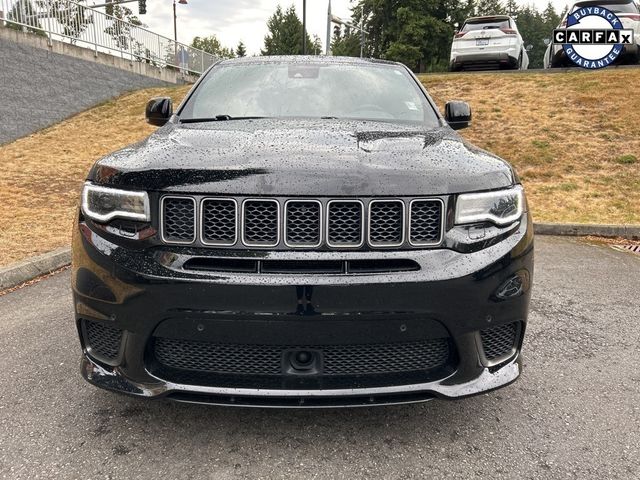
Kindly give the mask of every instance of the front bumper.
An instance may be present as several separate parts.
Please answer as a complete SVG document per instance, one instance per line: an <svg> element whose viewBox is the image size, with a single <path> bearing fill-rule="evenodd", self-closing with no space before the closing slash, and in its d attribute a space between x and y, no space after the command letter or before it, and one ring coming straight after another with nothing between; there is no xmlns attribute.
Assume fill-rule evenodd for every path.
<svg viewBox="0 0 640 480"><path fill-rule="evenodd" d="M517 272L526 271L529 279L533 271L533 236L530 217L526 214L520 223L502 234L498 241L473 240L486 248L469 248L466 254L447 248L394 252L275 252L255 253L266 258L410 258L421 266L419 271L360 275L299 274L295 275L207 274L181 271L182 257L203 254L189 249L171 251L165 248L137 250L119 247L82 223L74 229L73 284L76 320L83 350L82 374L88 381L100 387L142 397L228 405L292 407L352 406L415 402L435 398L459 398L495 389L513 382L521 372L521 349L528 312L530 281L516 297L499 300L494 293ZM167 376L155 367L151 346L156 334L189 341L241 343L292 344L310 345L413 342L425 338L445 336L452 347L448 363L435 371L388 375L351 375L336 381L320 371L304 375L283 373L263 382L264 377L239 377ZM83 322L87 320L123 331L117 352L110 358L101 357L89 346ZM481 331L511 324L519 325L514 345L507 355L489 360L483 350ZM449 239L463 233L450 231Z"/></svg>

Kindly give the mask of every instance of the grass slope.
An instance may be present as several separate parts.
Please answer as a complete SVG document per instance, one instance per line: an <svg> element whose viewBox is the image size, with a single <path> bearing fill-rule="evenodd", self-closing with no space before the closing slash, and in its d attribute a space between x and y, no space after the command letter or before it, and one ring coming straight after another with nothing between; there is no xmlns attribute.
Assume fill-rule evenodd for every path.
<svg viewBox="0 0 640 480"><path fill-rule="evenodd" d="M441 108L447 99L464 99L471 103L474 115L473 127L460 132L470 141L507 159L515 165L526 186L535 221L560 222L640 223L640 96L634 94L640 84L640 70L617 70L600 72L552 74L485 74L428 75L421 78ZM171 95L176 102L186 94L188 86L160 89L148 89L129 94L89 110L42 131L0 147L0 164L3 171L0 177L0 266L67 244L80 187L91 164L103 155L142 139L154 130L144 122L143 112L145 103L150 96Z"/></svg>

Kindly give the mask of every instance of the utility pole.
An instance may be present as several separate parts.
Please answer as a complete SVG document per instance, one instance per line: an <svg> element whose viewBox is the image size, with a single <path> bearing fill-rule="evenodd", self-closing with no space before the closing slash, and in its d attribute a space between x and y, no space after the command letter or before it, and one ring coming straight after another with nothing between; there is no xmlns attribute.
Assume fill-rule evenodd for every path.
<svg viewBox="0 0 640 480"><path fill-rule="evenodd" d="M306 32L306 0L303 0L303 27L302 48L302 55L306 55L307 51L306 38L307 37Z"/></svg>
<svg viewBox="0 0 640 480"><path fill-rule="evenodd" d="M364 13L364 6L362 6L361 9L360 33L361 34L360 47L360 58L363 58L364 52L365 35L363 27Z"/></svg>

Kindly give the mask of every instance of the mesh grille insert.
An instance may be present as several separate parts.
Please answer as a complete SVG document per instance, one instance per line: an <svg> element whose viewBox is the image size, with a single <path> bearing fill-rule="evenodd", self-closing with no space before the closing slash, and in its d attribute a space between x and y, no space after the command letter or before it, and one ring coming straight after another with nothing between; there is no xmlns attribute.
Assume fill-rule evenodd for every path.
<svg viewBox="0 0 640 480"><path fill-rule="evenodd" d="M182 198L168 197L163 199L163 234L166 241L184 243L192 243L195 239L195 202L190 198Z"/></svg>
<svg viewBox="0 0 640 480"><path fill-rule="evenodd" d="M444 338L405 343L309 346L233 344L220 344L155 337L154 346L155 357L159 363L167 367L191 371L225 374L270 375L281 375L283 371L283 358L286 351L307 349L321 352L323 360L323 375L353 375L394 373L430 370L446 365L450 357L450 345L448 339Z"/></svg>
<svg viewBox="0 0 640 480"><path fill-rule="evenodd" d="M422 244L434 244L440 242L442 231L441 221L442 217L442 202L435 200L415 200L411 206L411 215L410 238L411 243L419 245Z"/></svg>
<svg viewBox="0 0 640 480"><path fill-rule="evenodd" d="M255 245L276 245L278 242L278 211L279 207L277 201L265 200L251 200L244 203L244 221L243 240L246 244Z"/></svg>
<svg viewBox="0 0 640 480"><path fill-rule="evenodd" d="M205 199L202 204L202 240L207 243L222 245L233 245L236 241L236 205L233 200L219 199Z"/></svg>
<svg viewBox="0 0 640 480"><path fill-rule="evenodd" d="M372 245L400 245L403 240L404 209L402 201L375 201L370 204L370 211L369 240Z"/></svg>
<svg viewBox="0 0 640 480"><path fill-rule="evenodd" d="M493 360L510 354L515 346L517 340L518 328L518 322L507 324L482 330L480 332L482 344L485 356L489 360Z"/></svg>
<svg viewBox="0 0 640 480"><path fill-rule="evenodd" d="M328 204L328 240L331 245L340 246L357 246L361 244L363 240L362 236L363 208L359 202L335 201Z"/></svg>
<svg viewBox="0 0 640 480"><path fill-rule="evenodd" d="M110 360L114 359L118 355L122 336L122 330L106 324L87 320L83 320L85 327L86 338L85 339L87 346L92 352Z"/></svg>
<svg viewBox="0 0 640 480"><path fill-rule="evenodd" d="M286 206L286 240L289 245L304 246L316 246L320 244L320 232L321 224L320 203L313 201L289 201Z"/></svg>

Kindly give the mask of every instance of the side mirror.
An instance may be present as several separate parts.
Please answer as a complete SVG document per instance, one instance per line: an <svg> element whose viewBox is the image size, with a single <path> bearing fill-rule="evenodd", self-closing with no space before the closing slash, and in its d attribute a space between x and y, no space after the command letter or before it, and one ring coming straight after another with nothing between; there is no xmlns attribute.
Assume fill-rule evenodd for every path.
<svg viewBox="0 0 640 480"><path fill-rule="evenodd" d="M551 39L549 38L545 38L543 41L544 45L547 46L551 43Z"/></svg>
<svg viewBox="0 0 640 480"><path fill-rule="evenodd" d="M452 129L456 130L468 127L471 122L472 115L471 113L471 109L468 103L461 101L451 101L446 103L445 108L445 119Z"/></svg>
<svg viewBox="0 0 640 480"><path fill-rule="evenodd" d="M534 46L530 44L526 46L525 50L528 52L532 51L534 47L532 47Z"/></svg>
<svg viewBox="0 0 640 480"><path fill-rule="evenodd" d="M151 99L147 104L145 114L147 122L152 125L161 126L167 123L173 113L172 100L168 97L157 97Z"/></svg>

